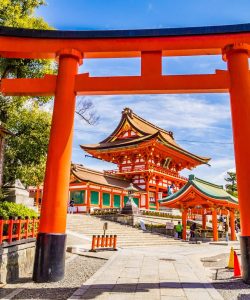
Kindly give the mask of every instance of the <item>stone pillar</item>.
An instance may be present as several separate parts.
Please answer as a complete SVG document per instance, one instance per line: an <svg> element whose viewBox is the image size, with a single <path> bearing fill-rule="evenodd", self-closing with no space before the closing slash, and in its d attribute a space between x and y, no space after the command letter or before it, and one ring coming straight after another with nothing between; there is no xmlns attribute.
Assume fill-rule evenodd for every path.
<svg viewBox="0 0 250 300"><path fill-rule="evenodd" d="M230 81L230 90L231 109L234 144L236 168L237 177L238 193L240 211L241 225L241 255L242 261L243 279L245 282L250 284L250 226L249 217L250 213L249 198L249 180L248 180L250 172L250 125L249 121L250 111L250 83L248 59L250 46L246 44L239 43L226 46L224 49L224 57L227 61Z"/></svg>
<svg viewBox="0 0 250 300"><path fill-rule="evenodd" d="M33 280L37 282L46 282L59 281L64 277L66 236L65 232L66 226L67 207L72 149L73 132L75 108L75 100L76 96L75 89L75 77L78 71L78 66L82 56L78 50L70 49L65 49L58 52L59 60L59 65L56 88L53 114L48 152L44 185L44 191L41 211L41 215L39 233L37 238Z"/></svg>

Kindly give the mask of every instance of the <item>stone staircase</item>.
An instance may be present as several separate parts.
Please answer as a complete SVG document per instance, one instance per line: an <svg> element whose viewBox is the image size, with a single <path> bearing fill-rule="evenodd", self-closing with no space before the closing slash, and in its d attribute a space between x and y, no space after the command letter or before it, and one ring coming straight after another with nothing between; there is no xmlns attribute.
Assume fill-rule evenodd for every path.
<svg viewBox="0 0 250 300"><path fill-rule="evenodd" d="M103 226L104 222L108 222L108 229L106 234L111 235L117 235L117 247L143 246L166 245L175 243L182 243L181 241L166 237L155 233L145 232L139 229L124 225L115 222L107 221L103 220L97 217L79 214L72 215L68 215L67 226L67 230L72 233L77 234L80 236L83 235L90 240L93 235L103 235Z"/></svg>

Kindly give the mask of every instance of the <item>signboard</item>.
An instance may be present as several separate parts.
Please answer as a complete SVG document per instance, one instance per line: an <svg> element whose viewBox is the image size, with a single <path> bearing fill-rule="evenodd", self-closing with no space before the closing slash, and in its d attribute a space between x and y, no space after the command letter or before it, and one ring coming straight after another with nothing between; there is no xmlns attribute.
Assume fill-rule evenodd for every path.
<svg viewBox="0 0 250 300"><path fill-rule="evenodd" d="M167 222L166 225L166 229L168 229L173 230L174 228L174 223L172 222Z"/></svg>

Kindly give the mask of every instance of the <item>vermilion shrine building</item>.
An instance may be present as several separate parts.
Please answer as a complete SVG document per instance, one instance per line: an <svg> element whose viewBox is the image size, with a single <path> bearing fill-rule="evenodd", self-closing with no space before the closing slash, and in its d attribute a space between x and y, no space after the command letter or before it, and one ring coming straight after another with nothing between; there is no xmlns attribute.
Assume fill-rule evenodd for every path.
<svg viewBox="0 0 250 300"><path fill-rule="evenodd" d="M187 225L187 217L193 215L202 215L202 229L206 231L207 219L208 216L212 216L212 221L213 237L214 241L218 241L218 216L223 215L229 217L229 221L231 236L231 240L236 240L235 227L235 212L239 210L238 199L234 197L225 191L222 186L211 183L197 178L193 175L190 175L187 183L177 192L161 200L160 199L161 205L178 209L182 212L183 239L186 239Z"/></svg>
<svg viewBox="0 0 250 300"><path fill-rule="evenodd" d="M185 185L188 180L184 177L180 176L179 172L185 168L192 169L201 164L206 164L210 159L193 154L182 148L176 143L172 132L162 129L138 116L130 108L125 108L122 113L122 117L117 127L112 134L98 144L86 145L82 145L81 148L96 158L117 164L118 169L109 171L99 172L85 168L79 165L73 165L71 171L70 198L75 200L76 206L76 211L84 211L97 207L101 208L106 207L123 207L128 199L126 189L131 181L140 191L135 197L134 201L140 208L149 209L159 209L159 204L158 200L169 195L169 190L175 192Z"/></svg>

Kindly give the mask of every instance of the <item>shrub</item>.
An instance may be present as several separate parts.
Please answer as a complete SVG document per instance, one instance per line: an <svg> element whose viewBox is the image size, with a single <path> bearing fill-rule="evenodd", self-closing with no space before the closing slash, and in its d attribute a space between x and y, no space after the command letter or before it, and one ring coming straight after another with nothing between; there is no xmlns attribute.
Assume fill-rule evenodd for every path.
<svg viewBox="0 0 250 300"><path fill-rule="evenodd" d="M166 228L166 225L164 224L145 224L145 225L147 229L150 229L153 228L151 229L156 228Z"/></svg>
<svg viewBox="0 0 250 300"><path fill-rule="evenodd" d="M16 217L20 216L24 220L26 216L30 218L35 217L36 217L37 219L38 215L34 210L27 207L21 204L17 204L12 202L3 201L5 202L0 202L0 216L1 216L5 219L9 219L9 217Z"/></svg>

